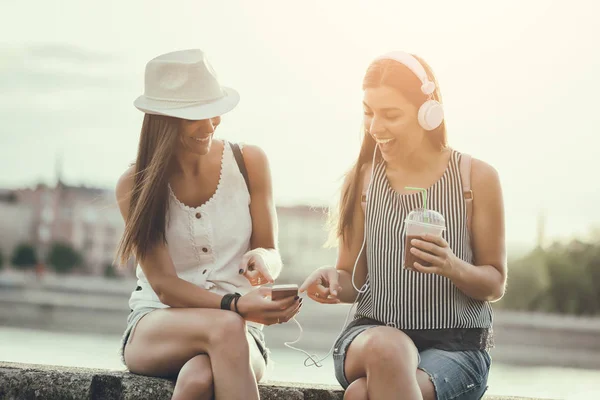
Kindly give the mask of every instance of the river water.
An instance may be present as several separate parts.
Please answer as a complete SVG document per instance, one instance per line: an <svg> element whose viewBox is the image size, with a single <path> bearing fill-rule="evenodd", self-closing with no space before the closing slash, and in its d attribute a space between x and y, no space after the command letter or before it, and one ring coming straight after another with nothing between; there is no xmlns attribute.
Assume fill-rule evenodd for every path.
<svg viewBox="0 0 600 400"><path fill-rule="evenodd" d="M125 369L119 360L118 349L120 337L116 335L52 332L31 329L0 327L0 360L12 362L59 365L120 370ZM600 399L600 370L587 370L552 367L526 367L494 363L490 373L488 394L523 396L556 399ZM303 366L305 355L286 348L271 348L275 366L268 377L273 381L291 381L309 383L338 384L334 377L331 356L326 360L321 368Z"/></svg>

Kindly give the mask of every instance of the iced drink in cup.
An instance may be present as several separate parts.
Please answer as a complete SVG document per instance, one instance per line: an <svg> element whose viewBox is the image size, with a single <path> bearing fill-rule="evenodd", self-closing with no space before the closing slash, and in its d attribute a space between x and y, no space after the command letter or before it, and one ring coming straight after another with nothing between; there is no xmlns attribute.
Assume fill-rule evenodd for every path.
<svg viewBox="0 0 600 400"><path fill-rule="evenodd" d="M426 191L418 188L405 188L412 190L419 190L423 192L424 202L424 209L413 210L407 217L405 221L405 240L404 251L403 268L411 270L414 270L414 263L417 262L424 266L430 266L431 264L426 262L412 254L411 249L414 246L410 243L414 239L422 239L422 235L429 234L436 236L441 236L446 229L445 222L443 215L435 211L427 209L427 204Z"/></svg>

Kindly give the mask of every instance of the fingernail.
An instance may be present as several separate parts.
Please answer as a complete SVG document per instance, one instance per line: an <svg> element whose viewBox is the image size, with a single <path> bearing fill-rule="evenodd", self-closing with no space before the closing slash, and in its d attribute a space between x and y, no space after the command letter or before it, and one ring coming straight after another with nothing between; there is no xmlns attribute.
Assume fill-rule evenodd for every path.
<svg viewBox="0 0 600 400"><path fill-rule="evenodd" d="M243 269L239 269L239 274L243 274L244 270Z"/></svg>
<svg viewBox="0 0 600 400"><path fill-rule="evenodd" d="M337 295L337 291L336 290L332 290L332 293L335 297Z"/></svg>

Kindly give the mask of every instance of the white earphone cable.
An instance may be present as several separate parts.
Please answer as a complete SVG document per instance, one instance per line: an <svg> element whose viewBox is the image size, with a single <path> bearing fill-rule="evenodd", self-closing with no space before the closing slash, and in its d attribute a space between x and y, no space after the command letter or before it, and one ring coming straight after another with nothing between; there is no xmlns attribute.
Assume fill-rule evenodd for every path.
<svg viewBox="0 0 600 400"><path fill-rule="evenodd" d="M301 352L307 357L304 361L304 366L307 367L313 366L322 367L321 362L328 358L330 356L334 349L335 344L347 325L351 313L356 305L356 299L355 299L347 314L343 325L327 354L318 360L316 355L312 355L304 350L291 346L297 343L302 339L303 329L301 325L294 316L293 320L301 331L298 337L294 342L284 342L285 346L293 350ZM361 247L354 264L353 269L351 282L354 289L360 294L365 293L368 287L366 281L360 289L358 289L355 284L355 277L356 269L366 243L366 231L363 235L363 241ZM366 194L366 205L368 208L368 201L372 185L375 166L376 155L378 147L376 142L374 150L370 178ZM365 231L366 229L366 216L365 218Z"/></svg>

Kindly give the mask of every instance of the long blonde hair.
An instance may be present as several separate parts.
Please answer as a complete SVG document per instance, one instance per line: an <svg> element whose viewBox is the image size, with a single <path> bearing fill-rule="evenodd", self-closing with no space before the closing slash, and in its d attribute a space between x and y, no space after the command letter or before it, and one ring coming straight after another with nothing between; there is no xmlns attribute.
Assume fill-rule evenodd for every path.
<svg viewBox="0 0 600 400"><path fill-rule="evenodd" d="M168 172L179 134L179 119L172 117L146 114L143 121L135 166L134 181L130 198L129 211L125 224L125 229L117 250L117 261L122 265L126 264L130 257L134 256L138 260L143 260L151 248L157 244L166 242L166 217L168 209Z"/></svg>
<svg viewBox="0 0 600 400"><path fill-rule="evenodd" d="M344 243L349 243L354 225L354 208L362 191L361 184L362 180L361 171L365 165L371 162L375 148L375 141L368 132L363 132L362 142L358 159L346 174L342 188L338 209L330 213L330 221L329 226L333 227L333 236ZM392 60L384 59L373 62L368 68L363 80L363 89L387 86L399 90L409 102L418 107L427 100L427 96L422 93L421 88L422 83L412 71L402 64ZM431 140L433 144L441 150L447 147L447 135L445 121L440 126L434 130L427 133L427 137ZM431 81L437 85L433 98L441 103L441 94L437 82L430 66L422 59L413 55L422 65Z"/></svg>

